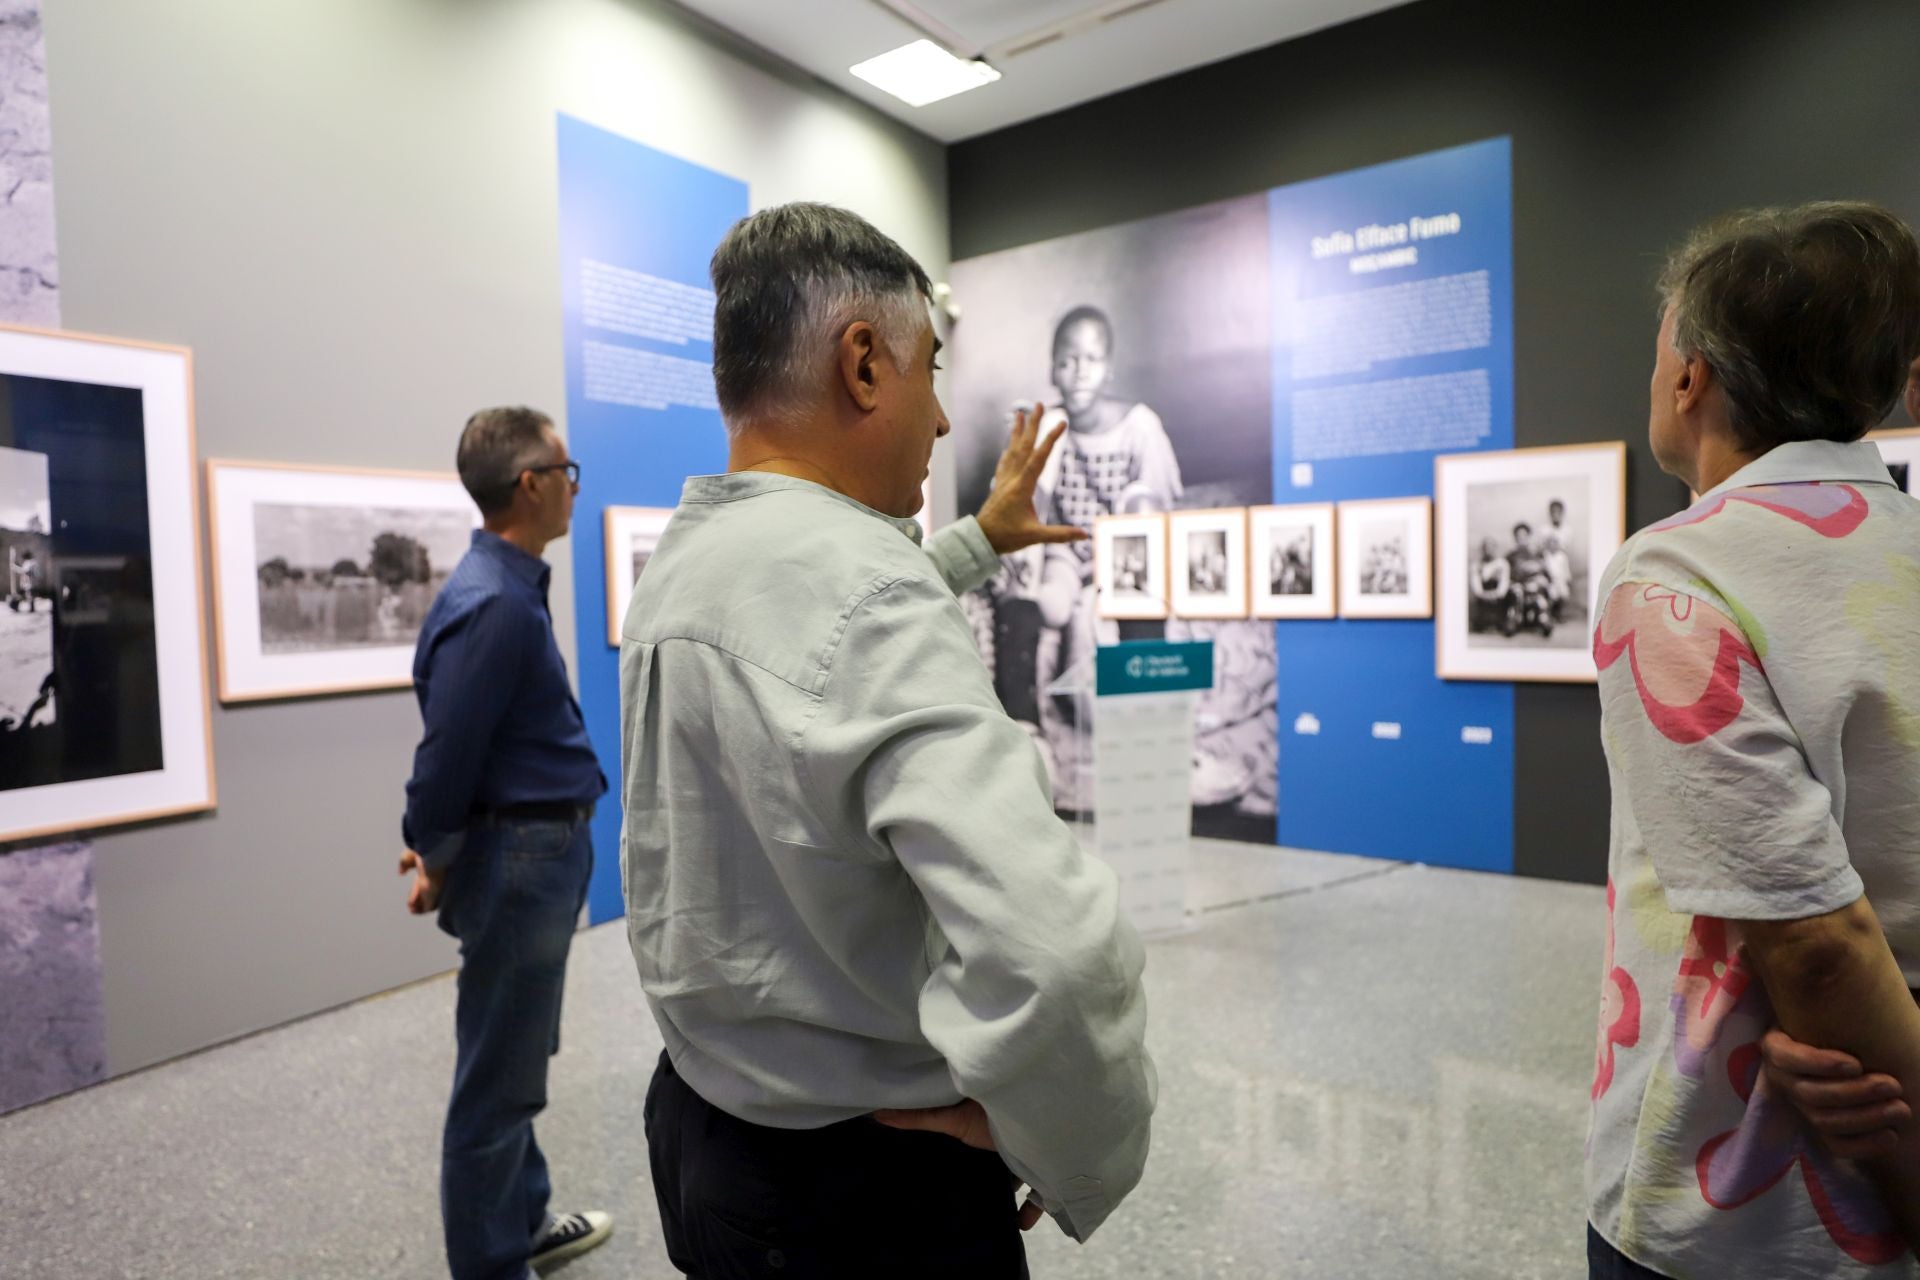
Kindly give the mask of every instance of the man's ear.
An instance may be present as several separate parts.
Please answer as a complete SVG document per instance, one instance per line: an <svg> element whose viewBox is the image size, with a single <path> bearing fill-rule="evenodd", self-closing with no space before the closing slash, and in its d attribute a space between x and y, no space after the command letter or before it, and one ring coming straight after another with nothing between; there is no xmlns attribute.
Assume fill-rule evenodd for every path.
<svg viewBox="0 0 1920 1280"><path fill-rule="evenodd" d="M1686 358L1675 387L1675 409L1681 413L1689 413L1699 408L1715 384L1712 368L1699 355Z"/></svg>
<svg viewBox="0 0 1920 1280"><path fill-rule="evenodd" d="M864 412L870 412L878 406L879 347L877 334L871 322L857 320L842 333L839 344L838 365L844 389L857 408Z"/></svg>

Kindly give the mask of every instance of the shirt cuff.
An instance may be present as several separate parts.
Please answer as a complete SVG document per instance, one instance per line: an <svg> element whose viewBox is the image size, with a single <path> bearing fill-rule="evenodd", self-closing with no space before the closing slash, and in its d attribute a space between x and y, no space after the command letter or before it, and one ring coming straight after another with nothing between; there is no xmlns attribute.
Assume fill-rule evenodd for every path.
<svg viewBox="0 0 1920 1280"><path fill-rule="evenodd" d="M943 579L956 595L978 588L994 577L1000 567L1000 562L974 516L967 516L935 534L927 549Z"/></svg>

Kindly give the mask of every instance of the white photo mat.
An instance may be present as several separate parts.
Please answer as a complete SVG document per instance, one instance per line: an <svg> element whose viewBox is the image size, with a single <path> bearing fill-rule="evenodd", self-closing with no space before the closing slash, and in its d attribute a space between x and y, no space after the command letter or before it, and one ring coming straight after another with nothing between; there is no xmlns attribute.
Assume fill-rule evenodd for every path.
<svg viewBox="0 0 1920 1280"><path fill-rule="evenodd" d="M1432 616L1432 502L1426 496L1346 501L1338 504L1337 521L1338 551L1339 617L1360 619L1423 619ZM1387 543L1389 534L1397 545L1397 555L1405 574L1404 590L1382 592L1365 589L1368 573L1377 571L1380 551Z"/></svg>
<svg viewBox="0 0 1920 1280"><path fill-rule="evenodd" d="M1265 619L1328 619L1337 616L1337 555L1335 505L1330 503L1255 507L1249 511L1249 549L1252 617ZM1304 557L1311 589L1301 593L1283 592L1277 588L1282 576L1279 558L1289 549L1281 541L1297 546L1303 536L1306 544Z"/></svg>
<svg viewBox="0 0 1920 1280"><path fill-rule="evenodd" d="M1098 617L1114 619L1164 619L1169 616L1167 519L1163 514L1098 517L1093 532ZM1125 580L1135 570L1141 575L1138 584ZM1138 564L1139 553L1144 553L1144 564Z"/></svg>
<svg viewBox="0 0 1920 1280"><path fill-rule="evenodd" d="M651 555L673 514L673 509L609 506L604 511L608 643L615 648L619 647L625 617L630 606L637 579L631 570L634 553L642 548Z"/></svg>
<svg viewBox="0 0 1920 1280"><path fill-rule="evenodd" d="M140 389L142 404L162 768L155 770L0 791L0 841L13 841L208 810L216 803L199 546L191 352L185 349L90 336L0 327L0 373Z"/></svg>
<svg viewBox="0 0 1920 1280"><path fill-rule="evenodd" d="M216 627L219 635L220 699L225 703L408 687L411 683L415 643L277 653L267 652L262 633L256 512L262 505L310 508L377 509L457 513L471 529L479 527L482 518L455 474L449 473L390 471L221 460L207 462L210 539L214 562Z"/></svg>
<svg viewBox="0 0 1920 1280"><path fill-rule="evenodd" d="M1181 511L1168 514L1170 603L1173 616L1203 619L1245 619L1249 614L1248 522L1246 508ZM1196 543L1206 546L1208 556L1220 557L1214 565L1195 564ZM1196 573L1206 578L1218 577L1218 590L1196 584Z"/></svg>
<svg viewBox="0 0 1920 1280"><path fill-rule="evenodd" d="M1436 668L1442 679L1582 683L1597 682L1590 640L1601 576L1625 539L1626 445L1619 442L1447 455L1436 458L1436 586L1440 601L1436 614ZM1586 516L1570 522L1582 543L1585 642L1567 648L1488 648L1471 643L1469 574L1474 553L1469 532L1470 486L1520 483L1560 484L1585 494Z"/></svg>

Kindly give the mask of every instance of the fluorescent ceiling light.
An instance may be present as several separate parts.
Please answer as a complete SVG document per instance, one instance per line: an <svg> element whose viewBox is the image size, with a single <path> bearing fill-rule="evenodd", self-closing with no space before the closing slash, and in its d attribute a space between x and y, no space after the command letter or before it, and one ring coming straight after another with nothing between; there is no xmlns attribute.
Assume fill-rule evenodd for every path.
<svg viewBox="0 0 1920 1280"><path fill-rule="evenodd" d="M913 106L922 106L1000 80L1000 73L983 60L958 58L930 40L922 39L851 67L851 73Z"/></svg>

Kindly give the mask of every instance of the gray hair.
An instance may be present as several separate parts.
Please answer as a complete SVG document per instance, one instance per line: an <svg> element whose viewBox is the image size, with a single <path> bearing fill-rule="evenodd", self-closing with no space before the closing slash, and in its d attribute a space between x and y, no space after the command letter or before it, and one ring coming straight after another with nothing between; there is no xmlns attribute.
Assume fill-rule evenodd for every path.
<svg viewBox="0 0 1920 1280"><path fill-rule="evenodd" d="M457 468L463 485L485 517L501 514L511 505L513 492L524 470L547 463L553 450L545 431L553 425L550 417L526 406L502 406L478 410L467 420L457 448Z"/></svg>
<svg viewBox="0 0 1920 1280"><path fill-rule="evenodd" d="M1674 317L1674 347L1683 358L1701 358L1724 388L1733 429L1744 448L1763 451L1794 440L1855 441L1884 418L1898 401L1920 342L1920 248L1907 225L1886 209L1867 203L1818 202L1793 208L1744 211L1700 229L1672 256L1660 281L1661 298Z"/></svg>
<svg viewBox="0 0 1920 1280"><path fill-rule="evenodd" d="M928 324L932 286L926 272L899 245L854 213L823 204L793 203L765 210L735 224L713 256L710 271L716 294L713 368L718 401L730 429L737 430L749 414L792 419L815 397L838 341L849 325L862 320L872 324L897 368L911 370L921 330Z"/></svg>

